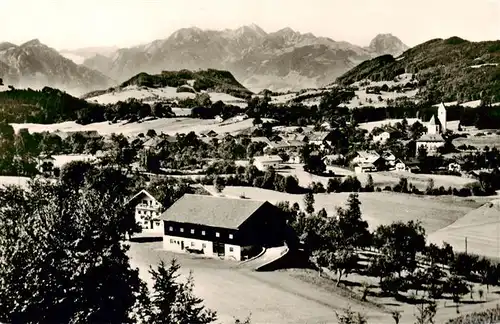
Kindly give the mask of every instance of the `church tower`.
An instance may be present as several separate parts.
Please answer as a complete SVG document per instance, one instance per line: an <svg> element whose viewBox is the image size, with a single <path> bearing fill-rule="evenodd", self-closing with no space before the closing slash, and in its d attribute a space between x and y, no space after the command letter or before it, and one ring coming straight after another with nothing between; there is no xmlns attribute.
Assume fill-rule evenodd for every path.
<svg viewBox="0 0 500 324"><path fill-rule="evenodd" d="M440 129L439 124L436 123L435 115L433 115L427 126L427 134L435 135L440 133Z"/></svg>
<svg viewBox="0 0 500 324"><path fill-rule="evenodd" d="M441 126L440 133L444 133L447 129L447 115L446 108L444 104L445 103L441 103L438 108L438 119Z"/></svg>

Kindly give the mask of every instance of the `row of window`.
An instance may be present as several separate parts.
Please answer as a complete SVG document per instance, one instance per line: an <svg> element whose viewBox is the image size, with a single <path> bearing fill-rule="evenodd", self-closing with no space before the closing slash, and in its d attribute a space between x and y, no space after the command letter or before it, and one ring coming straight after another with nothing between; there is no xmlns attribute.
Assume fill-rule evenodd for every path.
<svg viewBox="0 0 500 324"><path fill-rule="evenodd" d="M151 211L149 212L151 216L159 216L159 212L153 212ZM138 214L140 214L144 213L144 215L147 215L148 211L145 211L137 210Z"/></svg>
<svg viewBox="0 0 500 324"><path fill-rule="evenodd" d="M195 229L191 229L190 232L191 234L195 234ZM202 230L201 233L201 235L206 235L206 231L204 230ZM220 233L218 232L215 233L216 237L220 237ZM184 228L181 228L179 229L181 233L184 233ZM229 234L229 239L233 239L233 234ZM169 231L173 231L174 230L172 226L170 226L169 229Z"/></svg>
<svg viewBox="0 0 500 324"><path fill-rule="evenodd" d="M175 239L170 239L170 243L172 244L176 244L180 245L180 241L174 240ZM229 247L229 252L233 252L234 250L234 248L233 247ZM206 243L202 243L202 248L205 249L206 247ZM195 242L191 242L190 245L192 247L196 246L195 245Z"/></svg>

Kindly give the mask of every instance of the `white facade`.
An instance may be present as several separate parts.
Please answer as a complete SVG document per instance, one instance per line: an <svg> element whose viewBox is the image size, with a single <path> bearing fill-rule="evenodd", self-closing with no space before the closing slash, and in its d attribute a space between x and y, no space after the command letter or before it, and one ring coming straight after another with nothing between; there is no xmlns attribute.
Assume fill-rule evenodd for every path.
<svg viewBox="0 0 500 324"><path fill-rule="evenodd" d="M274 156L259 156L254 158L254 166L258 169L262 171L265 171L271 167L275 168L279 167L283 160L278 156L272 155Z"/></svg>
<svg viewBox="0 0 500 324"><path fill-rule="evenodd" d="M439 106L438 111L438 119L441 125L441 133L444 133L447 129L447 114L445 105L442 102Z"/></svg>
<svg viewBox="0 0 500 324"><path fill-rule="evenodd" d="M188 253L187 248L199 250L204 250L202 255L210 257L218 257L218 255L213 253L213 242L207 240L203 240L167 235L163 235L163 249L169 251L180 253ZM224 244L225 259L229 259L239 261L241 261L241 247L237 245Z"/></svg>
<svg viewBox="0 0 500 324"><path fill-rule="evenodd" d="M444 147L445 143L446 142L438 142L418 141L417 140L416 145L417 148L416 153L418 157L418 149L422 147L424 147L426 150L428 154L434 154L438 153L438 149L441 147Z"/></svg>
<svg viewBox="0 0 500 324"><path fill-rule="evenodd" d="M373 137L373 142L385 143L386 142L390 139L391 135L389 132L382 132L382 133L378 135Z"/></svg>
<svg viewBox="0 0 500 324"><path fill-rule="evenodd" d="M159 218L161 214L161 204L153 197L143 190L140 195L136 198L138 202L135 208L135 219L138 224L142 227L143 231L148 232L163 232L163 225Z"/></svg>

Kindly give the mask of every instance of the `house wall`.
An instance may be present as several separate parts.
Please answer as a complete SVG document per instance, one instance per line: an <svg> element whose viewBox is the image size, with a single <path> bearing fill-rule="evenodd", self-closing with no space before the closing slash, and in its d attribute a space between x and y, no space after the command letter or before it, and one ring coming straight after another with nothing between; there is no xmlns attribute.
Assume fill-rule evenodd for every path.
<svg viewBox="0 0 500 324"><path fill-rule="evenodd" d="M416 151L416 155L418 155L418 149L422 146L424 146L426 148L427 152L432 154L437 153L438 148L440 147L444 147L445 143L443 142L417 142L416 145L417 149Z"/></svg>
<svg viewBox="0 0 500 324"><path fill-rule="evenodd" d="M137 223L139 223L143 230L149 232L161 232L163 227L159 217L161 215L160 211L161 205L155 200L146 195L142 195L144 196L137 198L138 203L135 208L135 219ZM153 226L151 226L151 219L153 222Z"/></svg>
<svg viewBox="0 0 500 324"><path fill-rule="evenodd" d="M257 168L258 169L262 171L266 171L269 167L277 168L280 164L280 162L273 162L275 161L267 162L255 161L254 164Z"/></svg>
<svg viewBox="0 0 500 324"><path fill-rule="evenodd" d="M178 253L188 253L185 248L190 248L199 250L203 249L203 255L210 257L219 257L213 251L215 241L224 245L224 258L241 261L241 248L238 242L238 234L236 230L224 229L202 226L193 224L168 222L164 221L163 249ZM184 249L182 249L182 241L184 244ZM181 233L181 227L183 230Z"/></svg>

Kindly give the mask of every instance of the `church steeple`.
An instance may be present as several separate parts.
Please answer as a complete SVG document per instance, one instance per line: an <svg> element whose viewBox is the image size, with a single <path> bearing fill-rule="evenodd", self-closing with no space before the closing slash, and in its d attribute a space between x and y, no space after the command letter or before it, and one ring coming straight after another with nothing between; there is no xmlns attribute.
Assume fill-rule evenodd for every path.
<svg viewBox="0 0 500 324"><path fill-rule="evenodd" d="M438 134L439 132L439 124L436 123L435 115L433 115L430 120L427 126L427 134Z"/></svg>

